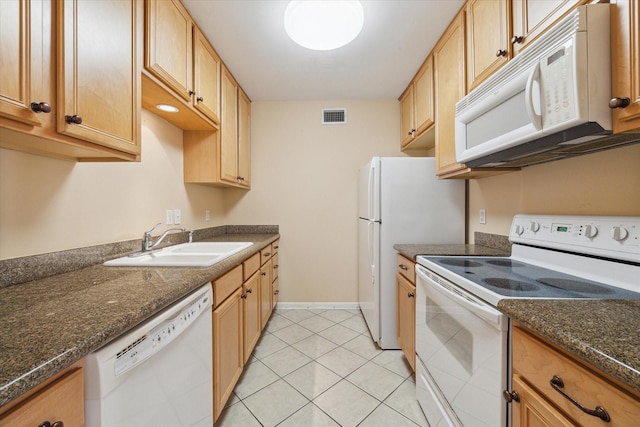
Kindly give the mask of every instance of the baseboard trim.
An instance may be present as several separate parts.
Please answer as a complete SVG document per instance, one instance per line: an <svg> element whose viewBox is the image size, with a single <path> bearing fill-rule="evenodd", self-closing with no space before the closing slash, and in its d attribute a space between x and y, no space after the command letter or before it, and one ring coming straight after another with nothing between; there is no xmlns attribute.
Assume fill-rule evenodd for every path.
<svg viewBox="0 0 640 427"><path fill-rule="evenodd" d="M284 309L282 310L291 309L359 309L359 302L322 302L318 303L306 302L277 302L277 309Z"/></svg>

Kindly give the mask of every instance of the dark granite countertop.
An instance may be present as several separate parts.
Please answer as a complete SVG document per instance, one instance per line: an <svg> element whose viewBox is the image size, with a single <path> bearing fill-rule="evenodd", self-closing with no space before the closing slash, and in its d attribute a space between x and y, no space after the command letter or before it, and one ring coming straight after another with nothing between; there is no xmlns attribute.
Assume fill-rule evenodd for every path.
<svg viewBox="0 0 640 427"><path fill-rule="evenodd" d="M510 252L499 249L489 247L475 244L394 244L394 249L407 258L415 260L417 255L450 256L509 256Z"/></svg>
<svg viewBox="0 0 640 427"><path fill-rule="evenodd" d="M278 232L259 234L224 234L202 239L208 241L252 241L254 245L209 268L155 268L105 267L100 264L11 286L0 288L0 323L3 329L0 339L0 407L58 372L74 363L136 325L237 265L279 237Z"/></svg>
<svg viewBox="0 0 640 427"><path fill-rule="evenodd" d="M640 392L640 300L549 300L539 299L529 300L507 299L498 303L498 309L508 315L514 320L567 351L582 359L601 371Z"/></svg>
<svg viewBox="0 0 640 427"><path fill-rule="evenodd" d="M474 236L475 244L394 244L394 249L407 258L415 260L417 255L450 256L510 256L511 252L511 246L507 236L478 232L474 232Z"/></svg>

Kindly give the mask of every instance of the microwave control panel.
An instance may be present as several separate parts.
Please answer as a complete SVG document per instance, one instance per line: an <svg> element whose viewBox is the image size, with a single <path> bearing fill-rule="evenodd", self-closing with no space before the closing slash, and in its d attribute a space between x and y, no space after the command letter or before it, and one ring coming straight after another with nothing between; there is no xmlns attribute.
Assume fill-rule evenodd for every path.
<svg viewBox="0 0 640 427"><path fill-rule="evenodd" d="M541 104L543 128L548 128L570 120L577 116L577 102L575 94L576 89L574 67L574 47L573 38L544 57L539 61L540 79L539 86L542 90L541 97Z"/></svg>

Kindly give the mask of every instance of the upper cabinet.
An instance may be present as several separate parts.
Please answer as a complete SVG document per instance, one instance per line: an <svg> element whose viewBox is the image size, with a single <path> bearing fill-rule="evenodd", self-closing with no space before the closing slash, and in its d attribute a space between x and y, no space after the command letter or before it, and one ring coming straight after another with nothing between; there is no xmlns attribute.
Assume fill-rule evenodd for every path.
<svg viewBox="0 0 640 427"><path fill-rule="evenodd" d="M143 106L153 112L185 130L208 130L215 129L219 123L220 77L221 60L213 48L195 25L191 17L179 0L156 1L146 0L146 27L143 84ZM157 109L158 104L168 104L178 108L178 112L168 112Z"/></svg>
<svg viewBox="0 0 640 427"><path fill-rule="evenodd" d="M613 129L614 133L633 131L640 132L640 42L640 7L637 1L631 0L617 0L616 5L611 9L612 47L612 101L609 105L613 108Z"/></svg>
<svg viewBox="0 0 640 427"><path fill-rule="evenodd" d="M140 72L137 59L139 38L136 30L137 14L136 1L100 2L91 2L76 0L57 1L58 11L57 100L57 128L60 133L99 143L106 146L135 154L140 153Z"/></svg>
<svg viewBox="0 0 640 427"><path fill-rule="evenodd" d="M112 2L6 0L0 2L0 54L3 60L3 71L0 77L0 147L53 157L84 161L117 160L139 160L140 148L140 76L142 24L142 2L135 0Z"/></svg>
<svg viewBox="0 0 640 427"><path fill-rule="evenodd" d="M434 124L435 120L434 109L433 82L433 58L429 55L405 91L399 99L401 106L401 150L416 149L426 149L433 148L435 143Z"/></svg>
<svg viewBox="0 0 640 427"><path fill-rule="evenodd" d="M571 10L581 4L586 4L590 0L511 0L512 8L511 16L513 33L511 40L514 56L524 49L550 26L565 15Z"/></svg>
<svg viewBox="0 0 640 427"><path fill-rule="evenodd" d="M479 0L469 0L465 6L466 24L467 86L469 91L473 90L476 86L504 65L509 59L511 55L511 45L509 41L508 22L508 12L509 4L508 0L497 0L493 1Z"/></svg>

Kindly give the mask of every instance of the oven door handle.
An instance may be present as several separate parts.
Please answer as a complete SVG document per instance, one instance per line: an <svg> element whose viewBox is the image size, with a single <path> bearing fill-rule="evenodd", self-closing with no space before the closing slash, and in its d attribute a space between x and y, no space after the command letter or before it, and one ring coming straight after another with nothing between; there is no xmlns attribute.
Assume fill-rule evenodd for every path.
<svg viewBox="0 0 640 427"><path fill-rule="evenodd" d="M475 297L471 294L439 278L435 280L429 276L431 272L420 265L416 265L416 269L419 279L421 279L434 290L446 297L487 322L488 324L492 324L496 329L502 330L506 330L505 315L487 303Z"/></svg>

